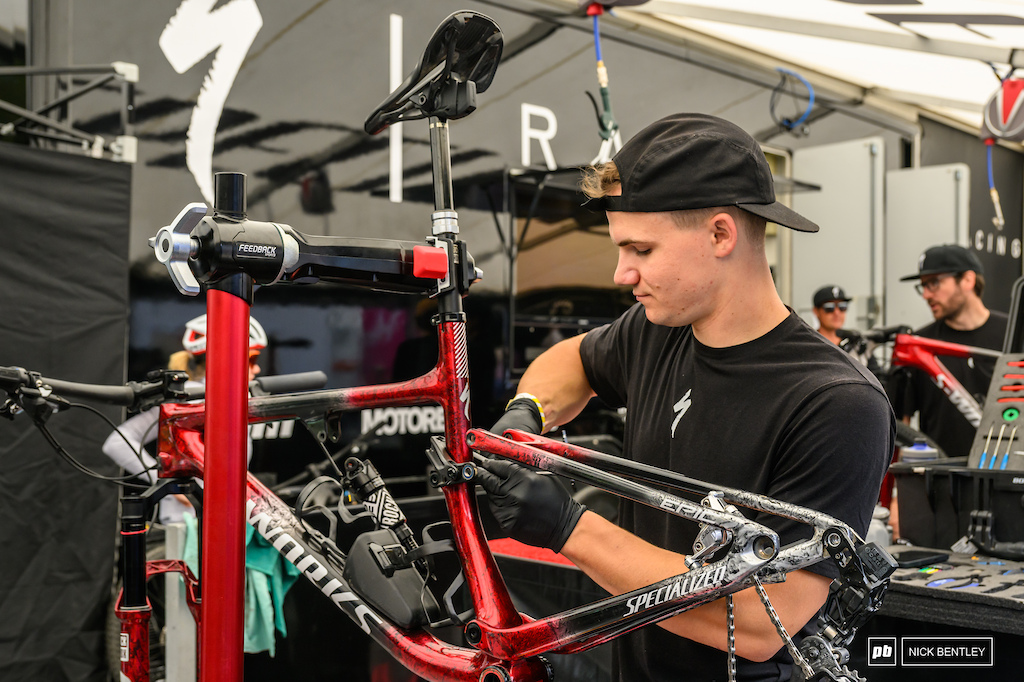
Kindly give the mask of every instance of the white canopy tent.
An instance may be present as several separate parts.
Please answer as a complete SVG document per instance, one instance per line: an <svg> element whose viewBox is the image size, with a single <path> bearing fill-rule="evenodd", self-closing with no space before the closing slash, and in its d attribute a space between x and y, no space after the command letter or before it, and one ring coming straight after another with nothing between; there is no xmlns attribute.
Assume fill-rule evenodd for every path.
<svg viewBox="0 0 1024 682"><path fill-rule="evenodd" d="M872 4L857 0L717 0L651 0L640 5L616 10L624 15L649 14L700 35L792 65L812 82L823 77L864 89L866 97L910 104L949 118L971 128L980 127L982 107L1000 84L992 66L1004 77L1015 66L1024 66L1024 0L894 0Z"/></svg>

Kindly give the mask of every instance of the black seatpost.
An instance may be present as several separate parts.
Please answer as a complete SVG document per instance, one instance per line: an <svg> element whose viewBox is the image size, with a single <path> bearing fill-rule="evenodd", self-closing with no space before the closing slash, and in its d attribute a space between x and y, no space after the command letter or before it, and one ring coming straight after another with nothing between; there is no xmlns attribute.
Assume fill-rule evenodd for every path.
<svg viewBox="0 0 1024 682"><path fill-rule="evenodd" d="M435 211L449 211L454 210L449 132L448 121L437 117L429 117L429 125L435 204Z"/></svg>
<svg viewBox="0 0 1024 682"><path fill-rule="evenodd" d="M435 239L449 242L449 270L451 281L456 282L461 261L464 255L459 253L458 237L459 233L458 218L454 206L449 132L448 121L431 115L429 123L435 210L432 216L432 233ZM450 319L450 316L461 316L463 312L461 293L457 286L438 295L438 309L442 319Z"/></svg>

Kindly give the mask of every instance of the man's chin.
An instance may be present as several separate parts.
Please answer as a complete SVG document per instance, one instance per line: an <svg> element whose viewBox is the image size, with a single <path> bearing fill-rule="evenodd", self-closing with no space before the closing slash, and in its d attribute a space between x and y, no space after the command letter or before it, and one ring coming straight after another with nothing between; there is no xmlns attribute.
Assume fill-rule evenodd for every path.
<svg viewBox="0 0 1024 682"><path fill-rule="evenodd" d="M645 313L646 317L650 323L661 326L672 327L678 327L685 326L688 322L675 319L670 315L651 307L644 305Z"/></svg>

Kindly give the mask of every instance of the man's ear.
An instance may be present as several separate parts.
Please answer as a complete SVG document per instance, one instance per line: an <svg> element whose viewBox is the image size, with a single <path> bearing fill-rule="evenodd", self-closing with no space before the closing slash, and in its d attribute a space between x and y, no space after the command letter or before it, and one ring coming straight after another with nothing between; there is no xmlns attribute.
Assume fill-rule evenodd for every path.
<svg viewBox="0 0 1024 682"><path fill-rule="evenodd" d="M730 255L736 247L739 239L739 229L733 216L727 212L723 211L712 216L709 221L709 227L712 236L714 253L715 257L724 257Z"/></svg>
<svg viewBox="0 0 1024 682"><path fill-rule="evenodd" d="M973 291L976 283L976 273L973 271L965 271L962 275L960 279L960 284L968 290Z"/></svg>

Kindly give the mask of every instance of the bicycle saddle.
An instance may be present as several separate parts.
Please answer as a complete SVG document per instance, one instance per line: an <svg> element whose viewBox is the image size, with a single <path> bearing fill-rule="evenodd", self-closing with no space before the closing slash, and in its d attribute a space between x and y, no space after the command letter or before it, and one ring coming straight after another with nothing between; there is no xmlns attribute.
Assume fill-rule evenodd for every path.
<svg viewBox="0 0 1024 682"><path fill-rule="evenodd" d="M448 120L464 117L476 109L475 95L489 87L499 63L503 47L502 33L496 23L485 15L471 11L460 11L452 14L441 23L430 38L418 64L400 86L371 113L364 124L364 130L373 136L393 123L435 116Z"/></svg>

